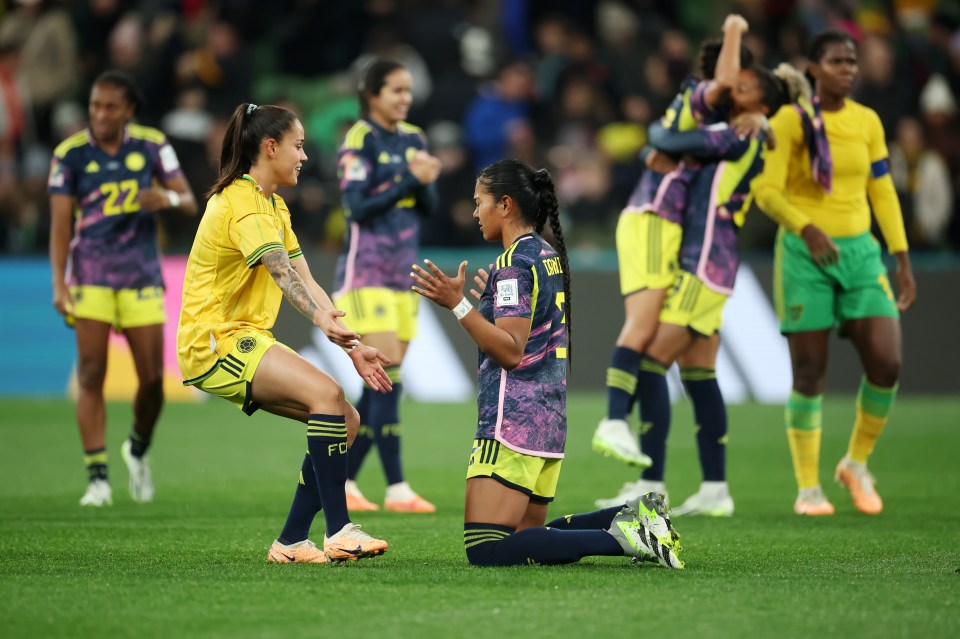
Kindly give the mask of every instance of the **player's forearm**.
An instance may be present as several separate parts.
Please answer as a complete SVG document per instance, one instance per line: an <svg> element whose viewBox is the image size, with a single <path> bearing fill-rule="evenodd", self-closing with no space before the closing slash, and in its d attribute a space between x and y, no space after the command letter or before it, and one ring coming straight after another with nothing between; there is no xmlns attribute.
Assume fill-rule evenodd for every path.
<svg viewBox="0 0 960 639"><path fill-rule="evenodd" d="M394 184L382 192L374 195L367 195L355 189L346 190L343 197L347 216L349 221L362 222L387 212L393 208L398 201L408 196L420 185L412 174L407 173L401 181Z"/></svg>
<svg viewBox="0 0 960 639"><path fill-rule="evenodd" d="M63 284L69 252L69 245L71 237L71 232L69 215L57 214L52 215L50 235L50 260L53 285Z"/></svg>
<svg viewBox="0 0 960 639"><path fill-rule="evenodd" d="M289 303L314 324L318 323L318 314L323 310L312 295L306 283L290 262L285 250L276 250L266 253L261 259L264 267L268 270Z"/></svg>
<svg viewBox="0 0 960 639"><path fill-rule="evenodd" d="M741 28L734 26L726 30L724 34L720 52L717 61L715 73L715 81L718 89L723 90L732 89L739 79L742 36ZM711 101L711 105L717 104Z"/></svg>
<svg viewBox="0 0 960 639"><path fill-rule="evenodd" d="M895 254L907 251L908 245L899 199L897 195L891 178L889 174L880 178L871 180L868 184L868 195L874 214L890 253Z"/></svg>
<svg viewBox="0 0 960 639"><path fill-rule="evenodd" d="M473 310L460 321L461 325L482 351L495 361L498 365L506 370L512 370L520 364L526 344L519 341L510 333L489 322L477 310Z"/></svg>
<svg viewBox="0 0 960 639"><path fill-rule="evenodd" d="M805 226L811 223L811 219L796 208L790 205L783 193L776 188L768 184L763 184L756 189L755 196L758 207L770 218L793 233L799 236Z"/></svg>

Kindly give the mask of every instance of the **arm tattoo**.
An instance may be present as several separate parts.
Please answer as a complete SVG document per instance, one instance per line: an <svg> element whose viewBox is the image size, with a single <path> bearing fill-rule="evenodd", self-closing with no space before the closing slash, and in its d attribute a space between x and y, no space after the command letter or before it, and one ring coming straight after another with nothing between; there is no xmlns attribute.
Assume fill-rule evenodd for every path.
<svg viewBox="0 0 960 639"><path fill-rule="evenodd" d="M288 301L300 312L312 322L314 322L315 314L321 308L310 294L304 281L292 266L285 250L278 249L264 254L261 259L262 264L268 270Z"/></svg>

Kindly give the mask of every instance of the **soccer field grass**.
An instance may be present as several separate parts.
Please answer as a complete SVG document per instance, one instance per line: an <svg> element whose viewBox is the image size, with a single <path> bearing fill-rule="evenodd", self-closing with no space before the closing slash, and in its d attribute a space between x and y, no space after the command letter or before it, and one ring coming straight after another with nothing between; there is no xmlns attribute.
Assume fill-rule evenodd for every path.
<svg viewBox="0 0 960 639"><path fill-rule="evenodd" d="M677 518L687 570L672 571L649 565L634 567L624 558L588 558L574 566L479 569L468 566L462 547L463 476L473 433L475 406L404 404L406 474L415 488L438 505L437 515L358 514L353 519L392 545L385 556L346 565L267 565L266 550L283 524L306 443L302 427L262 413L248 419L224 402L166 406L153 452L157 497L152 505L131 502L119 450L130 420L128 406L110 404L108 436L115 506L97 510L77 507L85 479L69 401L0 401L0 637L298 637L666 636L671 637L960 637L960 464L960 399L902 398L870 464L887 508L878 518L860 515L832 479L833 466L844 452L854 412L851 397L825 402L822 480L838 512L829 518L799 518L790 511L795 492L780 407L751 405L730 407L729 480L738 511L731 519ZM600 394L570 397L570 432L558 496L550 516L591 509L594 498L610 496L635 475L629 468L590 452L589 439L605 404ZM692 493L699 481L689 405L676 405L666 482L675 503ZM369 499L382 500L382 477L376 457L371 456L359 481ZM322 539L322 517L318 517L312 537Z"/></svg>

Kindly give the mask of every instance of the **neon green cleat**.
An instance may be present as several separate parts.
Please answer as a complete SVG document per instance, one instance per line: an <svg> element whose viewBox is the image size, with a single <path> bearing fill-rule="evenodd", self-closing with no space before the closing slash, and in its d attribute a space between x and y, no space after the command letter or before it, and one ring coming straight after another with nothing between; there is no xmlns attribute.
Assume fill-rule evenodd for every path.
<svg viewBox="0 0 960 639"><path fill-rule="evenodd" d="M619 542L626 555L633 557L635 562L655 562L665 567L675 569L683 569L684 564L679 558L680 547L678 542L679 536L665 518L644 504L642 514L630 506L625 506L614 518L607 532ZM662 541L654 531L644 524L644 520L651 521L655 528L667 532L664 536L666 542Z"/></svg>

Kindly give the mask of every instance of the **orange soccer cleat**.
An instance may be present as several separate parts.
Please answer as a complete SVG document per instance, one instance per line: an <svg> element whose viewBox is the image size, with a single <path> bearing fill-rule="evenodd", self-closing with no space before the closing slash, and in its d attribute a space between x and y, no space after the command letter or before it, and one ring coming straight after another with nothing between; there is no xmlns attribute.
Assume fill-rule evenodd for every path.
<svg viewBox="0 0 960 639"><path fill-rule="evenodd" d="M412 513L432 513L436 512L436 506L415 493L411 498L404 500L385 500L384 505L384 509L388 511Z"/></svg>
<svg viewBox="0 0 960 639"><path fill-rule="evenodd" d="M802 489L799 493L794 505L794 512L799 515L814 516L829 516L835 514L834 506L828 501L819 485L812 488Z"/></svg>
<svg viewBox="0 0 960 639"><path fill-rule="evenodd" d="M879 514L883 508L882 500L874 488L875 480L864 464L851 461L848 457L844 457L838 464L835 475L835 479L849 490L854 506L863 513L871 515Z"/></svg>
<svg viewBox="0 0 960 639"><path fill-rule="evenodd" d="M360 525L348 522L342 529L332 536L324 538L324 551L329 561L336 562L349 561L381 555L389 548L386 541L375 538L360 529Z"/></svg>
<svg viewBox="0 0 960 639"><path fill-rule="evenodd" d="M325 563L328 561L325 553L316 546L310 539L286 546L277 541L273 543L268 553L267 563L287 564L292 563Z"/></svg>

